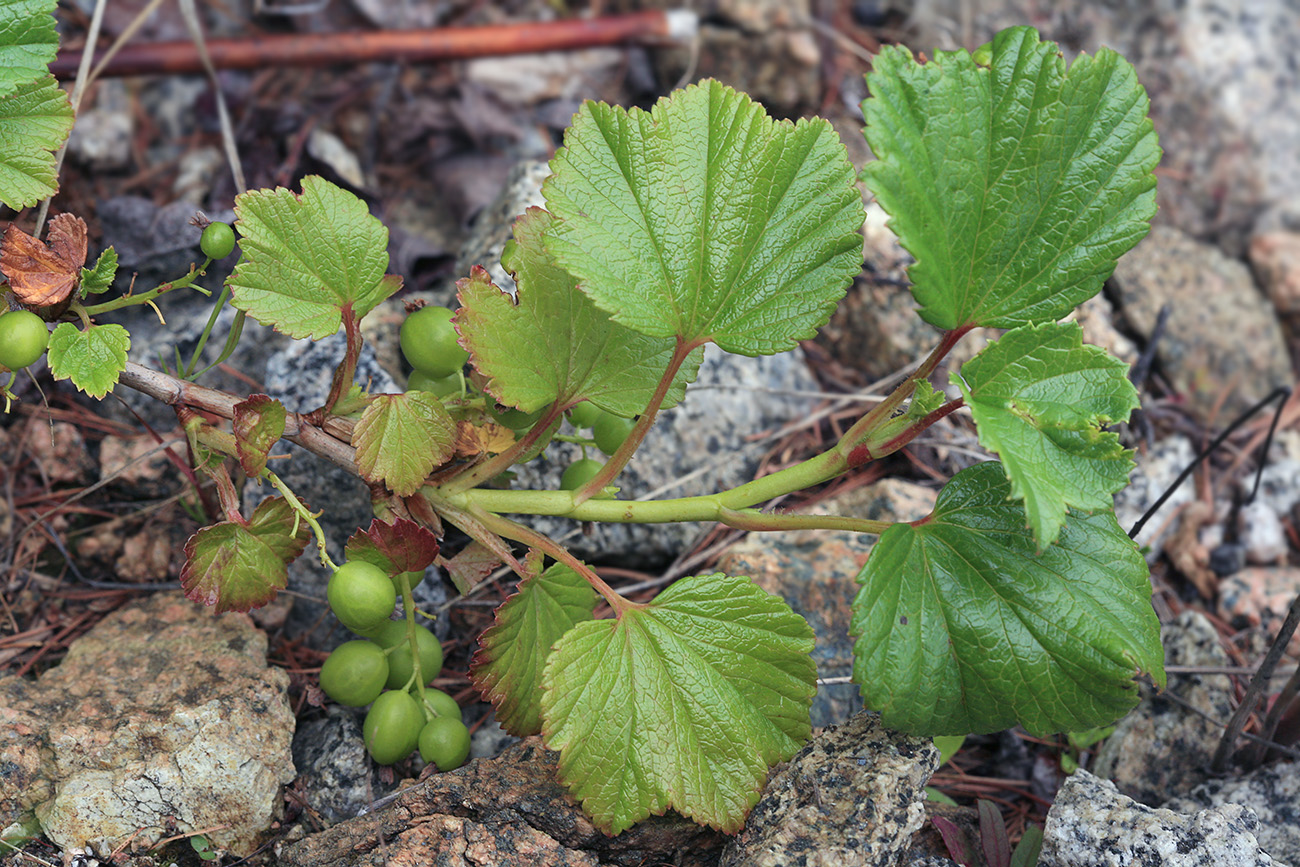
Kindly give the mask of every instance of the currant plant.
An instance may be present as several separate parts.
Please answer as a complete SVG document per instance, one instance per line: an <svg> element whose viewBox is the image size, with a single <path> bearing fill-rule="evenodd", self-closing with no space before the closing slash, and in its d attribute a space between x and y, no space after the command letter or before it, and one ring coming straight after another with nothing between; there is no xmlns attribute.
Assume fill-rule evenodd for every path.
<svg viewBox="0 0 1300 867"><path fill-rule="evenodd" d="M504 293L479 266L458 283L458 309L412 308L399 336L416 374L405 394L369 394L354 383L363 317L401 287L387 271L387 232L359 199L315 176L290 189L248 191L235 200L240 259L217 301L299 340L345 332L347 346L322 407L298 415L265 395L233 396L194 383L195 360L171 375L126 362L123 341L96 335L95 313L156 297L148 291L94 306L83 303L112 265L83 271L67 308L39 314L60 321L49 350L53 375L97 395L120 382L175 406L198 471L214 481L222 519L191 537L181 581L189 597L224 611L264 605L287 583L287 565L311 543L333 575L328 596L338 618L362 637L339 647L321 670L322 688L339 703L366 706L365 743L377 762L396 762L416 751L443 770L465 760L468 738L454 700L431 687L442 651L418 622L411 586L436 562L465 593L500 563L521 579L482 637L470 674L511 734L539 734L559 755L559 774L598 827L613 834L668 808L727 832L740 828L772 764L789 758L807 736L816 676L809 625L743 575L701 574L681 579L646 604L627 600L560 544L508 516L525 513L612 522L715 521L746 530L845 529L879 535L853 604L854 680L888 726L926 735L959 735L1019 725L1040 735L1110 723L1136 703L1139 676L1163 684L1162 655L1144 559L1115 520L1110 503L1133 464L1108 425L1126 420L1138 401L1121 364L1060 319L1099 290L1120 256L1145 235L1155 210L1156 139L1133 68L1108 49L1068 64L1030 28L1010 29L976 52L941 52L923 64L901 47L882 50L869 77L865 135L877 157L862 176L916 262L909 271L921 316L938 330L935 348L908 378L824 453L762 479L706 496L633 502L616 481L662 410L683 400L707 345L752 357L790 350L824 324L861 266L862 203L846 150L827 121L776 122L747 97L711 80L674 92L647 111L587 102L576 116L543 188L546 205L521 215L501 258L518 290ZM962 406L973 416L981 443L1000 457L956 474L927 518L908 523L765 511L762 504L886 457ZM268 466L269 449L286 438L368 481L377 519L348 540L344 565L331 562L317 517ZM511 490L509 470L561 438L585 449L557 490ZM929 383L940 361L975 327L1006 331L950 377L948 395ZM230 470L233 465L276 491L245 518ZM439 551L448 524L474 541L453 557ZM204 254L222 254L231 239L218 229ZM195 283L201 267L165 288Z"/></svg>

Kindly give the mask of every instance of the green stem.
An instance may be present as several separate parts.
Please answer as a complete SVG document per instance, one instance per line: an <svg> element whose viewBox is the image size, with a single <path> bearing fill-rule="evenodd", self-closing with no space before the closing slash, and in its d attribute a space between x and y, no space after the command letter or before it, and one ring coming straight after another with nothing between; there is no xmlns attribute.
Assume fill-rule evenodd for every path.
<svg viewBox="0 0 1300 867"><path fill-rule="evenodd" d="M86 315L91 317L126 307L149 303L160 296L175 289L190 287L199 277L204 275L207 267L212 262L208 258L201 269L193 269L186 275L178 280L162 284L155 288L146 292L138 294L131 293L103 303L84 307Z"/></svg>
<svg viewBox="0 0 1300 867"><path fill-rule="evenodd" d="M847 516L777 513L765 513L755 510L738 510L723 509L720 520L728 526L741 530L762 532L813 529L839 530L880 535L894 523Z"/></svg>
<svg viewBox="0 0 1300 867"><path fill-rule="evenodd" d="M524 436L507 449L444 483L439 490L446 494L454 494L469 490L511 468L520 456L532 449L540 437L554 426L564 410L558 403L552 405Z"/></svg>
<svg viewBox="0 0 1300 867"><path fill-rule="evenodd" d="M269 469L264 469L262 474L285 499L298 516L309 525L316 540L321 561L324 566L332 571L336 571L338 567L328 555L326 547L326 534L316 518L279 477Z"/></svg>
<svg viewBox="0 0 1300 867"><path fill-rule="evenodd" d="M406 639L413 661L413 674L414 684L418 693L418 702L423 710L425 706L425 693L427 677L422 674L418 642L416 635L416 608L408 575L404 572L397 576L398 585L403 604L406 624ZM407 684L404 688L409 689L411 684Z"/></svg>
<svg viewBox="0 0 1300 867"><path fill-rule="evenodd" d="M186 366L180 378L190 379L220 314L231 293L229 285L224 285L205 327L200 336L189 362Z"/></svg>

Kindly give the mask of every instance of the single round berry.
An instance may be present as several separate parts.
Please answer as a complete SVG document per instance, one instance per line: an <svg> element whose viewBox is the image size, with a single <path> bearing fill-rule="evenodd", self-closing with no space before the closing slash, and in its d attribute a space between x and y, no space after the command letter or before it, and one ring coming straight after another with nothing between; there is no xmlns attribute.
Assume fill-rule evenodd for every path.
<svg viewBox="0 0 1300 867"><path fill-rule="evenodd" d="M598 448L606 455L613 455L626 440L630 434L635 424L634 420L620 417L605 412L593 425L593 438Z"/></svg>
<svg viewBox="0 0 1300 867"><path fill-rule="evenodd" d="M456 329L451 322L454 313L446 307L427 306L409 313L400 330L400 345L404 356L414 369L434 378L446 377L459 371L468 359L468 353L458 345Z"/></svg>
<svg viewBox="0 0 1300 867"><path fill-rule="evenodd" d="M470 748L470 734L468 729L460 719L447 716L439 716L427 722L419 734L418 743L421 755L426 762L434 764L441 771L449 771L460 767L468 757Z"/></svg>
<svg viewBox="0 0 1300 867"><path fill-rule="evenodd" d="M587 400L575 405L568 410L569 418L574 427L578 429L587 429L592 427L602 414L602 410Z"/></svg>
<svg viewBox="0 0 1300 867"><path fill-rule="evenodd" d="M363 723L363 737L366 749L378 764L389 765L407 756L417 747L421 731L425 723L424 715L415 699L406 691L388 691L381 694L374 702Z"/></svg>
<svg viewBox="0 0 1300 867"><path fill-rule="evenodd" d="M352 707L360 707L371 703L380 695L388 678L388 660L382 648L372 641L354 640L343 643L332 652L323 665L320 674L320 686L327 696L337 703Z"/></svg>
<svg viewBox="0 0 1300 867"><path fill-rule="evenodd" d="M462 719L460 707L454 698L444 691L431 687L426 687L424 691L425 702L435 715L441 717L450 717L458 720Z"/></svg>
<svg viewBox="0 0 1300 867"><path fill-rule="evenodd" d="M489 402L488 408L489 414L502 425L516 432L523 432L531 429L541 417L544 410L538 410L531 413L527 413L515 408L503 407Z"/></svg>
<svg viewBox="0 0 1300 867"><path fill-rule="evenodd" d="M592 480L605 465L600 461L588 458L584 458L574 461L564 471L561 478L560 486L562 490L576 490Z"/></svg>
<svg viewBox="0 0 1300 867"><path fill-rule="evenodd" d="M396 592L388 574L384 570L365 561L358 560L345 563L336 570L330 579L327 588L327 596L330 607L343 625L354 631L368 630L380 625L392 615L396 602Z"/></svg>
<svg viewBox="0 0 1300 867"><path fill-rule="evenodd" d="M384 649L393 648L388 655L389 670L386 684L389 689L399 689L405 686L413 674L413 663L407 633L407 623L403 620L389 622L373 635L373 639ZM443 653L440 643L427 628L416 625L415 630L420 657L421 675L425 683L434 679L442 669Z"/></svg>
<svg viewBox="0 0 1300 867"><path fill-rule="evenodd" d="M25 309L0 314L0 365L11 370L16 370L27 367L41 357L48 345L49 335L45 321L32 312Z"/></svg>
<svg viewBox="0 0 1300 867"><path fill-rule="evenodd" d="M430 393L440 398L455 396L459 397L462 391L461 378L456 372L444 377L433 377L416 368L409 377L407 391L422 391Z"/></svg>
<svg viewBox="0 0 1300 867"><path fill-rule="evenodd" d="M213 260L223 259L233 252L236 240L234 230L230 224L223 222L213 222L204 228L200 241L200 249L206 257Z"/></svg>

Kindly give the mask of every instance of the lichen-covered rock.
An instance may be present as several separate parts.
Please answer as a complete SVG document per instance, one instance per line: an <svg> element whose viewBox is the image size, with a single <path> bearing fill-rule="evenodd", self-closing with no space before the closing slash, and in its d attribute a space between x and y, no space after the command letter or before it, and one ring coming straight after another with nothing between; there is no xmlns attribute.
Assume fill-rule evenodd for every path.
<svg viewBox="0 0 1300 867"><path fill-rule="evenodd" d="M1111 783L1080 769L1063 784L1048 814L1039 867L1216 867L1266 867L1279 864L1260 848L1256 835L1260 823L1250 809L1234 804L1203 810L1191 815L1144 806L1119 793Z"/></svg>
<svg viewBox="0 0 1300 867"><path fill-rule="evenodd" d="M1111 281L1118 289L1122 313L1130 325L1142 335L1151 335L1161 308L1168 303L1172 309L1164 335L1157 345L1157 356L1175 388L1186 397L1190 409L1204 422L1217 410L1221 419L1245 410L1277 386L1292 382L1290 355L1274 308L1255 287L1247 265L1173 228L1157 225L1147 238L1119 261Z"/></svg>
<svg viewBox="0 0 1300 867"><path fill-rule="evenodd" d="M1183 707L1188 703L1216 720L1226 720L1232 712L1230 679L1225 675L1199 674L1170 674L1166 692L1180 696L1182 703L1142 686L1142 703L1119 722L1101 749L1093 770L1100 776L1114 781L1120 791L1146 805L1163 803L1171 792L1185 791L1203 781L1221 729L1212 721ZM1188 610L1161 630L1167 665L1220 667L1230 665L1213 625L1201 613Z"/></svg>
<svg viewBox="0 0 1300 867"><path fill-rule="evenodd" d="M1172 799L1162 806L1173 811L1188 813L1204 808L1235 804L1249 808L1259 820L1259 826L1255 833L1261 847L1275 859L1293 864L1300 864L1300 765L1294 762L1282 762L1261 767L1240 778L1208 780L1185 796Z"/></svg>
<svg viewBox="0 0 1300 867"><path fill-rule="evenodd" d="M167 835L205 830L211 842L238 855L250 855L281 809L280 786L295 778L289 747L295 721L286 696L288 678L283 670L266 666L266 638L244 614L215 615L176 594L160 594L110 614L93 631L74 642L63 663L34 682L16 678L0 678L0 767L5 769L5 785L0 790L0 828L33 809L48 837L63 848L90 846L103 858L125 842L144 848Z"/></svg>
<svg viewBox="0 0 1300 867"><path fill-rule="evenodd" d="M885 867L896 864L910 846L912 836L925 820L924 786L938 765L938 751L931 741L884 729L875 714L862 712L842 726L826 729L791 759L775 771L745 825L723 854L719 867Z"/></svg>
<svg viewBox="0 0 1300 867"><path fill-rule="evenodd" d="M347 821L283 848L279 863L285 867L358 867L381 864L437 865L441 867L468 867L472 865L608 865L634 867L647 863L671 863L689 867L712 867L726 839L722 835L673 814L651 818L612 839L594 828L557 780L556 753L544 749L536 736L513 746L492 760L476 759L456 771L433 775L398 795L389 806Z"/></svg>

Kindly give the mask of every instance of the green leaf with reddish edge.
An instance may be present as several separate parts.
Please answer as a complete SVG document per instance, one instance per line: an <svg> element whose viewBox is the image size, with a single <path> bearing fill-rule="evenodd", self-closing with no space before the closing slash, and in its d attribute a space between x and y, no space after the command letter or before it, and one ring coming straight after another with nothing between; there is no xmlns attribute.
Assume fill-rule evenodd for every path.
<svg viewBox="0 0 1300 867"><path fill-rule="evenodd" d="M126 366L127 354L130 347L130 336L124 327L115 324L93 325L83 331L70 322L59 323L51 335L48 353L48 359L51 371L56 380L70 380L77 388L91 397L102 398L113 388Z"/></svg>
<svg viewBox="0 0 1300 867"><path fill-rule="evenodd" d="M355 448L358 468L363 478L372 483L383 483L398 496L409 496L419 489L431 471L452 458L457 427L438 398L426 392L408 392L403 394L383 394L374 396L353 431L352 444Z"/></svg>
<svg viewBox="0 0 1300 867"><path fill-rule="evenodd" d="M880 537L857 580L863 585L853 604L854 674L868 708L880 711L885 726L927 735L993 732L1019 724L1035 735L1086 729L1115 720L1138 703L1137 677L1146 672L1163 688L1163 654L1146 561L1109 511L1088 515L1068 514L1056 542L1039 553L1021 505L1010 501L1010 484L998 462L986 462L959 472L944 486L931 517L915 525L895 524Z"/></svg>
<svg viewBox="0 0 1300 867"><path fill-rule="evenodd" d="M1040 547L1054 541L1068 508L1088 510L1112 509L1114 493L1125 486L1134 464L1115 433L1100 430L1103 425L1126 421L1139 402L1137 392L1128 379L1128 365L1098 347L1082 344L1082 330L1076 322L1024 326L1006 333L949 376L961 390L974 418L980 443L999 455L1010 480L1013 498L1023 500L1029 524Z"/></svg>
<svg viewBox="0 0 1300 867"><path fill-rule="evenodd" d="M114 248L109 247L100 254L93 268L81 268L80 287L83 293L87 295L101 294L110 288L116 276L118 265L118 256Z"/></svg>
<svg viewBox="0 0 1300 867"><path fill-rule="evenodd" d="M659 100L650 112L587 102L574 119L542 191L557 222L547 233L547 247L596 303L624 325L650 336L682 339L689 344L711 341L727 351L755 357L789 350L826 323L853 277L861 270L863 207L846 150L827 120L773 121L757 103L714 80L706 80Z"/></svg>
<svg viewBox="0 0 1300 867"><path fill-rule="evenodd" d="M287 567L304 549L310 537L310 529L305 521L301 521L285 498L273 497L259 504L247 524L224 522L200 530L191 537L185 546L186 562L180 577L182 588L189 599L216 609L217 613L229 611L245 611L268 604L287 583Z"/></svg>
<svg viewBox="0 0 1300 867"><path fill-rule="evenodd" d="M235 405L233 415L233 430L236 440L237 456L243 470L250 477L257 478L265 468L270 451L285 433L286 408L278 401L264 394L255 394Z"/></svg>
<svg viewBox="0 0 1300 867"><path fill-rule="evenodd" d="M455 320L474 367L489 378L487 389L502 403L531 413L559 400L565 407L585 398L613 414L629 417L645 410L673 354L675 342L669 338L645 336L615 322L578 289L575 278L558 266L543 245L543 234L554 222L551 214L539 208L532 208L514 224L514 240L506 246L500 261L518 282L518 301L492 284L486 271L479 267L457 285L462 306ZM702 359L702 348L692 353L673 381L663 405L666 409L680 402Z"/></svg>
<svg viewBox="0 0 1300 867"><path fill-rule="evenodd" d="M355 532L345 546L345 560L364 560L387 572L390 576L413 571L423 572L438 557L439 545L436 535L427 528L411 520L400 518L391 523L374 520L368 529Z"/></svg>
<svg viewBox="0 0 1300 867"><path fill-rule="evenodd" d="M37 80L22 84L13 92L0 99L0 201L12 208L19 209L34 205L42 199L52 196L59 190L54 152L67 140L75 119L68 97L51 74Z"/></svg>
<svg viewBox="0 0 1300 867"><path fill-rule="evenodd" d="M363 200L317 176L304 177L301 195L284 188L248 191L235 198L242 257L227 282L232 289L232 304L262 323L295 338L321 339L339 331L343 309L350 306L358 320L401 287L401 278L386 274L388 230L371 214Z"/></svg>
<svg viewBox="0 0 1300 867"><path fill-rule="evenodd" d="M762 591L748 579L716 574L680 579L645 607L628 609L617 619L578 623L555 646L544 672L542 706L546 744L560 752L559 773L597 827L612 835L668 808L725 832L736 832L758 797L770 766L791 757L810 732L809 707L816 688L812 629L781 600Z"/></svg>
<svg viewBox="0 0 1300 867"><path fill-rule="evenodd" d="M906 48L888 45L880 51L866 80L872 96L863 103L866 138L878 159L868 164L862 178L887 213L900 242L917 260L908 270L923 319L942 329L979 325L1009 328L1032 322L1054 321L1097 292L1119 258L1147 234L1156 209L1154 169L1161 155L1148 113L1148 99L1131 65L1109 48L1078 57L1068 68L1055 43L1041 42L1033 28L1017 27L1000 32L979 52L981 64L965 51L941 51L928 63L918 64Z"/></svg>
<svg viewBox="0 0 1300 867"><path fill-rule="evenodd" d="M0 6L0 97L8 95L20 86L45 77L48 72L48 66L55 58L58 47L58 38L53 13L57 5L55 0L5 0Z"/></svg>
<svg viewBox="0 0 1300 867"><path fill-rule="evenodd" d="M530 576L520 583L517 592L498 608L494 624L480 636L480 647L471 663L470 676L484 697L495 705L497 721L511 734L521 737L540 733L542 729L541 708L541 686L543 670L553 645L575 624L592 619L598 596L589 583L568 566L556 563L539 575Z"/></svg>

